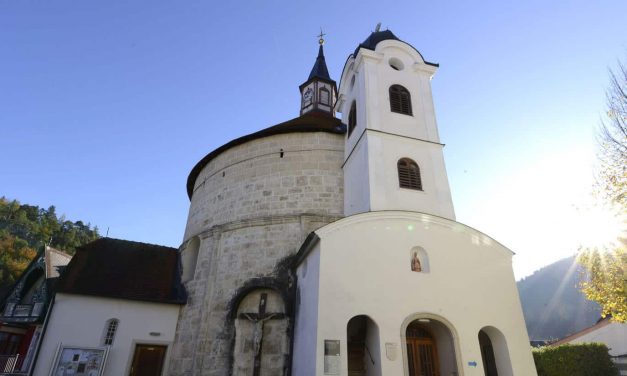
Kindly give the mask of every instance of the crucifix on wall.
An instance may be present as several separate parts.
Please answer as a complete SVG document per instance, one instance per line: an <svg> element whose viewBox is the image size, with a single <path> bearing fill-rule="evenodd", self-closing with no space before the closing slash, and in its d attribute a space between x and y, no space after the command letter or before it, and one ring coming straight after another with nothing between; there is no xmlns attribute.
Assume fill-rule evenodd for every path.
<svg viewBox="0 0 627 376"><path fill-rule="evenodd" d="M261 293L259 303L258 312L246 313L240 313L238 316L239 319L248 320L253 324L253 336L252 340L254 361L253 359L253 372L252 376L260 376L261 366L261 359L263 340L263 330L265 322L271 320L277 320L286 318L285 313L279 312L271 313L273 312L266 312L267 300L267 293Z"/></svg>

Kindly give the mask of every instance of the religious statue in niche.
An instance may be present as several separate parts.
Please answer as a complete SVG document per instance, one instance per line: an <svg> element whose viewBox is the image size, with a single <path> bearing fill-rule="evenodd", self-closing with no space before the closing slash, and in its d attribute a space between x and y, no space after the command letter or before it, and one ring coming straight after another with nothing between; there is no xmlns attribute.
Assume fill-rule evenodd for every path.
<svg viewBox="0 0 627 376"><path fill-rule="evenodd" d="M422 272L422 269L420 261L418 256L418 252L416 251L412 251L411 266L411 270L415 272Z"/></svg>

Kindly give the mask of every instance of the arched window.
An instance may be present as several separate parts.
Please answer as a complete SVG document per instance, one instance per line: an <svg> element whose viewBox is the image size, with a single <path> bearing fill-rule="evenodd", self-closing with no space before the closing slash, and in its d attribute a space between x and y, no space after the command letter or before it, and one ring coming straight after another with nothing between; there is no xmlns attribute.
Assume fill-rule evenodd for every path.
<svg viewBox="0 0 627 376"><path fill-rule="evenodd" d="M414 161L408 158L401 158L397 163L398 172L399 180L399 185L401 188L405 188L417 190L422 190L422 185L419 166Z"/></svg>
<svg viewBox="0 0 627 376"><path fill-rule="evenodd" d="M349 114L348 123L348 134L350 137L350 135L356 126L356 103L357 102L353 101Z"/></svg>
<svg viewBox="0 0 627 376"><path fill-rule="evenodd" d="M330 94L329 90L323 87L319 90L319 93L320 103L326 105L330 105Z"/></svg>
<svg viewBox="0 0 627 376"><path fill-rule="evenodd" d="M104 329L102 344L104 346L108 345L112 345L114 340L115 334L117 330L119 324L119 320L117 319L109 319L106 323Z"/></svg>
<svg viewBox="0 0 627 376"><path fill-rule="evenodd" d="M181 256L182 262L182 282L188 282L194 278L197 261L199 254L200 240L197 236L189 240Z"/></svg>
<svg viewBox="0 0 627 376"><path fill-rule="evenodd" d="M412 115L411 98L409 91L404 87L400 85L393 85L389 88L390 106L392 112L395 112L408 115Z"/></svg>

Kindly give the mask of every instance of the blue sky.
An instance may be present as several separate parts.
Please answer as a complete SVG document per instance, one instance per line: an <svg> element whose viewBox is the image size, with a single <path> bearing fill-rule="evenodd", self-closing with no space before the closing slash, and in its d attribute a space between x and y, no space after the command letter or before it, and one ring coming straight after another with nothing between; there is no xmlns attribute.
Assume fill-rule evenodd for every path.
<svg viewBox="0 0 627 376"><path fill-rule="evenodd" d="M205 2L195 1L0 1L0 149L5 157L0 176L0 195L43 207L54 205L70 219L89 221L111 236L178 247L182 239L189 203L184 189L187 176L194 164L207 153L230 140L297 116L299 108L298 87L307 77L317 53L317 35L321 26L327 34L325 52L330 74L337 80L347 56L380 23L417 48L428 61L441 63L432 84L437 115L458 220L486 232L516 252L514 268L519 278L550 262L577 251L574 217L580 212L591 184L595 132L604 111L604 91L608 82L608 69L627 56L626 1L493 1L471 2L378 1L312 2L291 1Z"/></svg>

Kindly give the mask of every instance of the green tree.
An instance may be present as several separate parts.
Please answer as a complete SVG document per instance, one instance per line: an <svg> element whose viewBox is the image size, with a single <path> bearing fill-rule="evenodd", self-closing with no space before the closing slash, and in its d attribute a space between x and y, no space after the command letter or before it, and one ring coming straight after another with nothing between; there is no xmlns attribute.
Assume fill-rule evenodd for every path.
<svg viewBox="0 0 627 376"><path fill-rule="evenodd" d="M99 237L97 228L79 221L74 222L66 220L64 216L57 217L56 209L53 205L46 209L35 206L20 203L16 200L9 200L4 197L0 197L0 290L16 280L35 255L37 250L46 245L62 250L70 254L74 253L77 247L92 241Z"/></svg>
<svg viewBox="0 0 627 376"><path fill-rule="evenodd" d="M608 112L607 120L602 123L599 141L599 171L595 191L598 198L605 204L614 208L623 225L627 225L627 70L624 64L619 63L618 71L610 73L610 86L606 93ZM585 279L581 284L582 291L588 299L596 301L602 307L602 316L611 315L614 321L627 322L627 257L625 233L623 233L614 245L601 248L593 249L582 249L578 258L579 263L584 267Z"/></svg>
<svg viewBox="0 0 627 376"><path fill-rule="evenodd" d="M611 249L588 249L580 253L578 261L586 268L586 280L583 281L580 286L585 296L590 300L597 302L602 307L602 316L611 315L614 321L623 322L627 322L627 253L624 248L618 247Z"/></svg>
<svg viewBox="0 0 627 376"><path fill-rule="evenodd" d="M0 230L0 286L6 286L12 284L18 279L22 272L34 258L36 255L36 251L28 246L27 242L12 235L3 230Z"/></svg>

